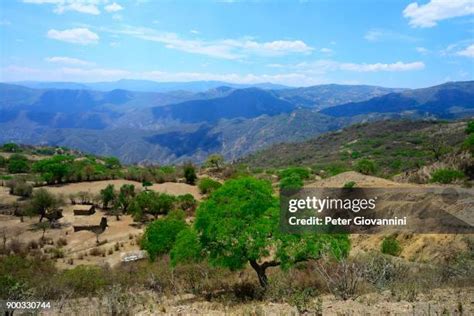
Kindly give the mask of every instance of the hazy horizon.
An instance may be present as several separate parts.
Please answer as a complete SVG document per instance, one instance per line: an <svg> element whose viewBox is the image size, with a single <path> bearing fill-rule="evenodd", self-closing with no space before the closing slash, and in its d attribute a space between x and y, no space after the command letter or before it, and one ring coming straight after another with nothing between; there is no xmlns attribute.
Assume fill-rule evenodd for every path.
<svg viewBox="0 0 474 316"><path fill-rule="evenodd" d="M239 84L272 83L295 87L329 84L359 84L389 87L415 88L432 86L449 81L465 81L474 79L474 6L470 0L446 1L411 1L325 2L301 1L297 3L247 2L235 1L202 1L199 6L164 1L60 0L25 0L3 2L0 17L0 32L2 48L0 52L0 82L34 81L61 82L106 82L120 79L151 80L158 82L221 81Z"/></svg>

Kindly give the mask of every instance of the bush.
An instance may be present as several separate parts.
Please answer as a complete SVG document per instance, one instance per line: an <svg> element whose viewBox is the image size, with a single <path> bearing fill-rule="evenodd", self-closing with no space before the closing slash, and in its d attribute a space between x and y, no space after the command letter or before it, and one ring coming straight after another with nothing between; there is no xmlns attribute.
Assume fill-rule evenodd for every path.
<svg viewBox="0 0 474 316"><path fill-rule="evenodd" d="M191 164L186 164L184 167L184 176L187 184L194 185L197 178L195 167Z"/></svg>
<svg viewBox="0 0 474 316"><path fill-rule="evenodd" d="M74 291L75 294L82 296L91 296L97 293L107 285L107 271L104 271L102 268L94 266L85 266L81 265L72 269L64 271L60 277L60 281L62 285Z"/></svg>
<svg viewBox="0 0 474 316"><path fill-rule="evenodd" d="M343 186L344 189L351 189L355 187L356 186L356 182L352 181L348 181L350 182L346 182Z"/></svg>
<svg viewBox="0 0 474 316"><path fill-rule="evenodd" d="M280 184L280 189L293 190L298 190L302 188L304 183L302 179L297 174L293 174L289 176L281 179Z"/></svg>
<svg viewBox="0 0 474 316"><path fill-rule="evenodd" d="M457 180L460 180L464 178L464 173L461 171L453 169L438 169L431 174L431 182L434 182L446 184L451 183Z"/></svg>
<svg viewBox="0 0 474 316"><path fill-rule="evenodd" d="M164 218L153 221L146 229L141 242L141 248L147 251L151 260L154 261L158 256L169 252L173 246L179 233L187 227L184 212L180 211L173 211Z"/></svg>
<svg viewBox="0 0 474 316"><path fill-rule="evenodd" d="M8 172L13 173L25 173L29 171L30 167L27 159L25 156L18 154L13 154L9 159L7 164L7 168Z"/></svg>
<svg viewBox="0 0 474 316"><path fill-rule="evenodd" d="M467 123L466 133L469 134L473 134L474 132L474 120L472 120Z"/></svg>
<svg viewBox="0 0 474 316"><path fill-rule="evenodd" d="M381 245L381 252L385 254L388 254L393 256L397 256L401 253L402 249L398 241L393 236L389 236L384 238Z"/></svg>
<svg viewBox="0 0 474 316"><path fill-rule="evenodd" d="M201 194L209 194L211 193L220 187L221 187L221 183L210 178L201 178L198 184L199 191L200 189Z"/></svg>
<svg viewBox="0 0 474 316"><path fill-rule="evenodd" d="M16 180L11 180L7 182L7 187L9 187L9 193L12 195L20 196L25 197L29 197L32 195L33 191L33 186L30 184L26 183L26 181L18 179L14 179Z"/></svg>
<svg viewBox="0 0 474 316"><path fill-rule="evenodd" d="M176 197L175 206L176 209L179 209L188 212L194 212L197 206L197 202L193 195L189 194L183 194L185 195L180 195Z"/></svg>
<svg viewBox="0 0 474 316"><path fill-rule="evenodd" d="M356 162L355 169L359 172L366 175L373 175L376 173L377 169L376 163L374 161L367 159L362 159Z"/></svg>
<svg viewBox="0 0 474 316"><path fill-rule="evenodd" d="M279 174L278 174L280 179L286 178L291 176L296 175L301 179L308 179L310 175L310 174L309 170L307 168L299 167L292 167L288 168L279 172Z"/></svg>
<svg viewBox="0 0 474 316"><path fill-rule="evenodd" d="M468 150L469 151L473 154L474 154L474 133L471 133L465 140L463 144L464 149Z"/></svg>

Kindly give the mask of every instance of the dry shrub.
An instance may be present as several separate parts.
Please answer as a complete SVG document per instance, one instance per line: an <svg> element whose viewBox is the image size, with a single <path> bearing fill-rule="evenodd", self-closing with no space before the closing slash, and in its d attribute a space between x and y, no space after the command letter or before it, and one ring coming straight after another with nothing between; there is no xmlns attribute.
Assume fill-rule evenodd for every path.
<svg viewBox="0 0 474 316"><path fill-rule="evenodd" d="M58 247L62 247L67 245L67 240L64 238L63 237L59 238L56 242L56 244Z"/></svg>
<svg viewBox="0 0 474 316"><path fill-rule="evenodd" d="M31 250L35 249L39 249L40 247L39 243L37 241L33 240L32 240L28 242L27 248Z"/></svg>
<svg viewBox="0 0 474 316"><path fill-rule="evenodd" d="M105 250L97 247L92 248L89 252L89 255L94 256L104 256L105 254Z"/></svg>
<svg viewBox="0 0 474 316"><path fill-rule="evenodd" d="M338 261L328 258L323 258L316 266L316 270L323 278L329 291L336 296L344 300L357 298L360 294L359 290L361 285L363 274L363 270L362 266L347 259L343 259Z"/></svg>
<svg viewBox="0 0 474 316"><path fill-rule="evenodd" d="M15 238L16 239L11 239L11 241L7 244L6 253L11 253L17 255L22 255L26 253L26 248L25 244L21 241Z"/></svg>
<svg viewBox="0 0 474 316"><path fill-rule="evenodd" d="M49 252L51 255L51 259L55 259L64 258L64 253L62 249L58 248L51 248L49 251Z"/></svg>
<svg viewBox="0 0 474 316"><path fill-rule="evenodd" d="M263 299L263 296L264 292L261 286L253 282L244 281L244 282L237 283L232 286L232 291L236 299L240 302L244 302Z"/></svg>

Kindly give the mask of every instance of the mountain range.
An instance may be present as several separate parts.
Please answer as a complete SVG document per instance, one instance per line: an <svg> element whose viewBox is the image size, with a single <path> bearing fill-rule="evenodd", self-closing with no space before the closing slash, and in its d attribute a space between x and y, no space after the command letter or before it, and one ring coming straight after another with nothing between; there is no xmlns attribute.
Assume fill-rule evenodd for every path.
<svg viewBox="0 0 474 316"><path fill-rule="evenodd" d="M322 85L298 88L291 88L270 84L248 86L228 84L223 85L219 82L159 83L150 81L121 80L113 83L46 83L33 82L0 83L0 142L10 142L68 146L101 155L112 155L120 157L126 163L146 162L175 163L188 160L200 162L211 153L220 152L228 159L236 159L272 144L291 141L301 141L328 131L337 130L354 123L388 118L453 119L474 115L474 81L448 83L423 89L403 89L361 85Z"/></svg>

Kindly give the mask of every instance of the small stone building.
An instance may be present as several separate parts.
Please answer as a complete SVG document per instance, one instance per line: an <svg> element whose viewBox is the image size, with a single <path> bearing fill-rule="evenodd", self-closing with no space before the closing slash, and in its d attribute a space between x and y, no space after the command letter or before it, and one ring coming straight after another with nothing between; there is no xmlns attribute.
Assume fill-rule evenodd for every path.
<svg viewBox="0 0 474 316"><path fill-rule="evenodd" d="M87 216L91 215L95 213L95 206L93 205L74 205L74 210L73 208L74 215Z"/></svg>

